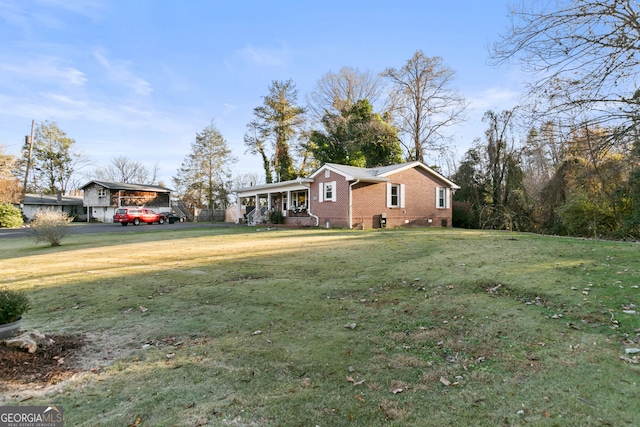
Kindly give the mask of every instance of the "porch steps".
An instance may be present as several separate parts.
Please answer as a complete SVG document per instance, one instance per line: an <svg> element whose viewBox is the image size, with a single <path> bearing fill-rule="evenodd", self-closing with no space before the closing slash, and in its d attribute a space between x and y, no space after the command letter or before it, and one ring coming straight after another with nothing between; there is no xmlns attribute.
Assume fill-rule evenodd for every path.
<svg viewBox="0 0 640 427"><path fill-rule="evenodd" d="M193 216L189 210L183 202L179 200L172 202L172 208L178 215L182 215L185 216L188 221L193 222L194 217Z"/></svg>

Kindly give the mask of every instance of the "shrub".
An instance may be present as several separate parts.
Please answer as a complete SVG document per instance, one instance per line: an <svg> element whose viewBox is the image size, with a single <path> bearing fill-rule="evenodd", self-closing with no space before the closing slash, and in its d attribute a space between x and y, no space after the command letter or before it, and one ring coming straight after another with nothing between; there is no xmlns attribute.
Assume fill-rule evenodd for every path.
<svg viewBox="0 0 640 427"><path fill-rule="evenodd" d="M9 228L13 228L22 226L23 224L22 212L17 208L10 204L0 204L0 227Z"/></svg>
<svg viewBox="0 0 640 427"><path fill-rule="evenodd" d="M284 217L282 212L278 210L276 210L271 212L269 216L269 220L271 224L283 224L284 222Z"/></svg>
<svg viewBox="0 0 640 427"><path fill-rule="evenodd" d="M51 244L51 246L60 246L62 240L68 233L68 224L74 219L64 212L51 210L39 210L35 215L35 217L31 224L32 235L36 243L41 242L47 242Z"/></svg>
<svg viewBox="0 0 640 427"><path fill-rule="evenodd" d="M601 198L593 197L583 193L577 193L568 196L565 204L556 209L556 213L560 222L569 235L574 236L597 237L603 235L610 235L616 228L615 212L608 201Z"/></svg>
<svg viewBox="0 0 640 427"><path fill-rule="evenodd" d="M0 325L11 323L20 319L24 313L30 309L30 303L25 293L20 291L13 291L3 287L0 291Z"/></svg>

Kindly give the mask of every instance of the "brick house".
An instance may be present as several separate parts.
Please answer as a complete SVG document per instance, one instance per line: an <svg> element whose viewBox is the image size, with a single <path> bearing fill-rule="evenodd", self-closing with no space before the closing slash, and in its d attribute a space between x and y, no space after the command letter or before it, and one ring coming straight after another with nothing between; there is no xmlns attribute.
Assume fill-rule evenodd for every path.
<svg viewBox="0 0 640 427"><path fill-rule="evenodd" d="M81 187L83 191L83 203L89 211L92 218L102 222L112 222L115 210L122 206L141 207L143 206L158 211L170 211L171 208L170 197L171 190L161 186L153 185L135 184L100 181L94 180Z"/></svg>
<svg viewBox="0 0 640 427"><path fill-rule="evenodd" d="M279 209L285 217L285 224L316 226L331 228L369 228L411 226L428 226L451 227L452 221L451 196L458 186L421 162L412 162L375 168L363 168L327 163L308 177L295 180L232 190L237 195L239 211L243 199L249 199L256 208L246 216L247 223L251 225L266 222L269 212Z"/></svg>

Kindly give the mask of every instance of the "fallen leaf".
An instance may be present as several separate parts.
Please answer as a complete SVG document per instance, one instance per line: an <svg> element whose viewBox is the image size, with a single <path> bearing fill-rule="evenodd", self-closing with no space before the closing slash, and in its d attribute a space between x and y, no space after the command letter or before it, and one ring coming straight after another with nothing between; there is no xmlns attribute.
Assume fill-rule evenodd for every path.
<svg viewBox="0 0 640 427"><path fill-rule="evenodd" d="M639 363L638 360L629 358L624 356L620 356L620 359L626 362L634 364L638 364Z"/></svg>
<svg viewBox="0 0 640 427"><path fill-rule="evenodd" d="M348 376L346 376L346 379L348 382L355 383L355 381L352 377Z"/></svg>
<svg viewBox="0 0 640 427"><path fill-rule="evenodd" d="M145 312L149 309L143 306L139 306L140 311L144 313Z"/></svg>
<svg viewBox="0 0 640 427"><path fill-rule="evenodd" d="M398 394L402 392L403 390L402 388L399 388L395 389L391 392L394 394Z"/></svg>
<svg viewBox="0 0 640 427"><path fill-rule="evenodd" d="M448 386L452 385L450 384L452 383L445 378L444 377L440 377L440 381L443 385Z"/></svg>
<svg viewBox="0 0 640 427"><path fill-rule="evenodd" d="M365 402L365 400L362 396L356 395L355 398L362 402Z"/></svg>
<svg viewBox="0 0 640 427"><path fill-rule="evenodd" d="M355 382L354 381L353 386L358 386L364 383L367 380L362 379L364 380L357 381L359 382Z"/></svg>
<svg viewBox="0 0 640 427"><path fill-rule="evenodd" d="M552 417L551 416L551 414L549 412L545 411L541 414L544 416L548 418Z"/></svg>

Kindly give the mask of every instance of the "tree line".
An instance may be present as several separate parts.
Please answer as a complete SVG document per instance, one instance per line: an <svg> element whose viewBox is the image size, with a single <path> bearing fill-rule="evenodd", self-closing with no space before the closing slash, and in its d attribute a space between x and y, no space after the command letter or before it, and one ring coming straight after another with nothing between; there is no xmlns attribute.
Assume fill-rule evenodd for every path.
<svg viewBox="0 0 640 427"><path fill-rule="evenodd" d="M640 8L635 0L568 0L552 5L538 1L524 1L511 8L511 26L492 47L489 58L496 65L516 63L530 76L521 106L504 112L487 112L484 119L487 124L486 132L464 156L451 179L463 188L456 193L455 223L467 227L508 229L581 236L640 237L640 151L638 121L640 114L640 90L637 86L640 46Z"/></svg>

